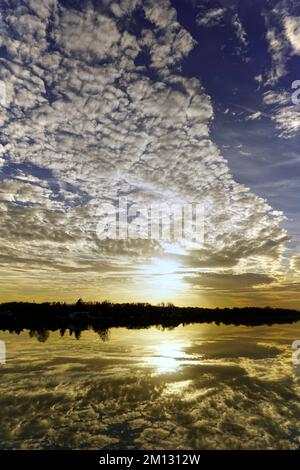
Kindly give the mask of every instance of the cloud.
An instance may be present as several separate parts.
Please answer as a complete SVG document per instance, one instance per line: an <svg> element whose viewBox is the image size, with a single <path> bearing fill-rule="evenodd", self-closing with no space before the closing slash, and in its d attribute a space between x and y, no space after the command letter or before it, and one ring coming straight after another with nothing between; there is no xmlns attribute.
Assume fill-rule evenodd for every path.
<svg viewBox="0 0 300 470"><path fill-rule="evenodd" d="M264 94L264 103L267 105L272 107L272 119L276 122L276 127L279 132L279 137L287 139L291 138L298 134L300 130L300 112L299 107L294 105L292 102L292 95L284 91L269 91Z"/></svg>
<svg viewBox="0 0 300 470"><path fill-rule="evenodd" d="M289 41L289 42L292 47L295 54L300 55L300 17L285 17L284 20L284 24L286 36Z"/></svg>
<svg viewBox="0 0 300 470"><path fill-rule="evenodd" d="M262 74L259 74L255 76L254 79L259 85L261 85L263 81L263 77Z"/></svg>
<svg viewBox="0 0 300 470"><path fill-rule="evenodd" d="M268 43L268 47L272 60L272 64L271 68L268 72L268 77L267 84L274 86L283 77L287 74L287 69L286 64L293 55L298 55L300 51L299 40L299 16L293 16L293 12L296 12L297 8L293 1L288 1L284 0L279 2L270 9L265 9L263 13L267 30L266 33L266 39Z"/></svg>
<svg viewBox="0 0 300 470"><path fill-rule="evenodd" d="M227 291L248 289L261 285L266 285L271 283L275 281L275 279L269 276L264 274L252 273L238 274L224 273L203 273L199 275L189 278L188 281L195 286L201 289L202 288L216 289L222 291Z"/></svg>
<svg viewBox="0 0 300 470"><path fill-rule="evenodd" d="M245 30L238 15L239 14L234 14L232 19L232 23L235 29L237 38L243 46L248 46L248 44L247 35Z"/></svg>
<svg viewBox="0 0 300 470"><path fill-rule="evenodd" d="M292 270L298 272L296 273L300 273L300 255L296 255L292 257L290 261L290 266Z"/></svg>
<svg viewBox="0 0 300 470"><path fill-rule="evenodd" d="M109 272L117 273L117 266L131 268L150 263L152 258L164 253L165 247L159 242L146 240L134 241L102 241L97 238L98 208L104 201L117 205L118 198L126 196L129 204L200 203L205 209L205 242L202 256L194 256L194 247L185 244L179 249L184 251L183 268L188 267L194 257L193 269L214 266L217 274L224 263L244 272L260 271L267 257L278 267L288 234L279 226L283 216L232 177L227 163L210 137L210 123L214 116L211 100L198 79L183 76L180 67L183 58L188 56L194 45L192 37L177 21L176 12L167 0L160 2L122 1L118 4L102 3L100 7L87 3L81 8L67 7L54 1L42 2L34 15L29 2L18 6L8 3L2 14L1 45L7 49L7 58L1 58L1 77L7 88L7 105L2 111L2 135L1 158L2 185L1 200L3 269L10 272L10 284L6 283L3 289L11 289L11 281L22 292L32 289L42 290L31 280L43 271L45 296L61 289L61 275L72 270L77 279L65 278L68 293L83 282L82 270L86 269L91 294L100 278ZM123 274L113 279L113 298L118 291L117 282L125 291ZM144 279L136 271L136 278L126 278L127 289ZM48 287L49 277L44 273L50 268L53 280ZM245 36L239 26L239 38L245 43ZM53 270L57 270L58 276L53 279ZM141 15L144 19L141 25L138 19ZM26 275L26 262L30 274Z"/></svg>
<svg viewBox="0 0 300 470"><path fill-rule="evenodd" d="M242 55L243 48L248 47L248 41L246 32L239 16L237 12L237 5L233 5L229 8L213 8L206 10L202 11L197 15L196 19L196 23L198 26L207 28L216 26L224 23L225 19L230 16L230 22L234 29L235 34L240 45L238 48L238 53Z"/></svg>
<svg viewBox="0 0 300 470"><path fill-rule="evenodd" d="M273 63L272 67L269 73L267 84L275 85L274 84L287 73L285 65L286 63L287 49L285 40L280 33L278 33L275 29L269 28L266 34L266 39L268 43L268 48L270 53L272 57Z"/></svg>
<svg viewBox="0 0 300 470"><path fill-rule="evenodd" d="M198 26L211 27L215 26L221 22L223 20L226 10L225 8L214 8L208 10L202 14L203 13L197 15L196 21Z"/></svg>
<svg viewBox="0 0 300 470"><path fill-rule="evenodd" d="M255 112L254 112L247 117L246 120L257 120L261 119L262 115L263 114L259 111Z"/></svg>

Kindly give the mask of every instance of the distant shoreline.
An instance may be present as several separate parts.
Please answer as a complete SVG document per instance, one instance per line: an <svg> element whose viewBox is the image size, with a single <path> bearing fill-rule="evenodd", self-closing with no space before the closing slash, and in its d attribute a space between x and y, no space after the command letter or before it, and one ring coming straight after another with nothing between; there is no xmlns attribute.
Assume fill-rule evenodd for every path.
<svg viewBox="0 0 300 470"><path fill-rule="evenodd" d="M176 327L181 324L202 323L230 324L237 325L254 326L292 323L300 321L300 311L267 307L219 308L212 309L197 307L177 307L171 304L154 305L143 303L130 303L116 304L105 301L91 303L80 301L73 304L69 304L57 302L51 303L47 302L43 303L12 302L0 304L0 330L22 331L23 329L36 330L45 330L70 329L82 331L90 328L99 329L108 329L113 327L144 328L157 325L168 328Z"/></svg>

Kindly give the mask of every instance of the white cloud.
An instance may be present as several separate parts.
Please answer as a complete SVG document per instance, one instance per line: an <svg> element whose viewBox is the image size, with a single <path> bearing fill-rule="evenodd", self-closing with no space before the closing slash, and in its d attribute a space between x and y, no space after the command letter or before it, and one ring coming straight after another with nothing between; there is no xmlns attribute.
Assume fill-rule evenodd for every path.
<svg viewBox="0 0 300 470"><path fill-rule="evenodd" d="M272 60L271 68L267 73L268 76L267 85L274 85L283 77L287 74L287 63L292 55L300 53L300 16L293 16L293 12L296 11L296 6L290 1L283 0L280 1L270 9L265 9L264 14L265 22L267 30L266 33L266 39L268 43L268 47Z"/></svg>
<svg viewBox="0 0 300 470"><path fill-rule="evenodd" d="M234 14L232 19L232 23L235 29L237 38L244 47L248 46L248 44L247 35L245 30L238 15L239 14Z"/></svg>
<svg viewBox="0 0 300 470"><path fill-rule="evenodd" d="M220 23L222 20L225 14L226 10L225 8L213 8L215 9L211 9L207 10L203 15L202 13L198 15L196 21L199 26L210 27L214 26Z"/></svg>
<svg viewBox="0 0 300 470"><path fill-rule="evenodd" d="M57 45L66 53L74 58L83 59L87 61L103 60L108 57L111 59L118 55L119 44L121 37L114 20L106 16L97 13L89 9L83 12L75 11L77 10L62 9L58 22L55 26L53 37Z"/></svg>
<svg viewBox="0 0 300 470"><path fill-rule="evenodd" d="M287 73L285 65L287 57L287 52L286 43L283 37L274 29L269 29L266 34L266 37L268 44L269 51L272 57L273 63L272 67L269 73L267 84L273 85L281 78Z"/></svg>
<svg viewBox="0 0 300 470"><path fill-rule="evenodd" d="M255 112L254 112L247 117L246 120L257 120L261 119L262 115L263 114L259 111Z"/></svg>
<svg viewBox="0 0 300 470"><path fill-rule="evenodd" d="M292 46L294 53L298 55L300 54L300 17L285 17L284 20L284 24L286 36L289 41L291 46Z"/></svg>
<svg viewBox="0 0 300 470"><path fill-rule="evenodd" d="M291 138L297 135L300 131L300 111L298 106L296 106L292 103L291 94L284 91L280 92L269 91L264 94L264 101L266 105L272 106L272 118L275 122L279 133L279 136L286 139Z"/></svg>
<svg viewBox="0 0 300 470"><path fill-rule="evenodd" d="M89 4L82 12L57 6L54 2L44 2L35 16L26 6L8 9L3 14L1 42L8 48L9 60L3 59L0 73L9 91L9 107L5 108L2 115L3 155L7 169L12 171L11 181L3 183L1 236L3 249L7 248L14 261L4 265L5 271L18 267L17 259L29 265L38 276L41 269L50 267L43 254L61 252L62 259L51 261L51 268L63 273L66 269L81 270L80 257L97 256L100 263L90 262L91 270L98 269L99 274L123 264L134 266L163 251L163 246L149 242L101 242L96 238L97 208L103 201L116 201L120 195L126 195L130 203L175 202L183 203L196 201L205 207L206 240L204 258L196 258L199 267L213 264L217 253L226 253L238 270L247 271L249 265L268 270L265 264L266 257L274 262L280 260L287 233L280 228L281 214L275 214L267 202L233 179L226 161L210 138L210 121L213 117L212 104L198 79L181 76L180 60L188 55L193 46L193 38L177 23L175 11L168 2L131 2L123 0L119 5L105 4L100 12ZM145 15L155 26L136 35L117 22L136 6L144 10ZM135 58L146 49L150 56L149 65L135 66ZM13 167L28 175L28 181L17 182ZM247 40L239 27L239 37L243 43ZM36 174L37 180L30 180L30 174ZM187 257L194 253L187 248ZM84 268L89 272L87 260ZM11 28L17 33L11 36Z"/></svg>

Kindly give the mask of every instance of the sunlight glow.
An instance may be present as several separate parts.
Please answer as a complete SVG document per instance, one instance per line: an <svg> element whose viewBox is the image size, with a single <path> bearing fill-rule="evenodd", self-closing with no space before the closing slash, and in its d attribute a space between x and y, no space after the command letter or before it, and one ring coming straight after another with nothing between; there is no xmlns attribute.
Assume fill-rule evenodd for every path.
<svg viewBox="0 0 300 470"><path fill-rule="evenodd" d="M182 268L176 260L164 258L161 259L157 258L153 258L151 263L142 267L139 272L143 275L144 281L144 291L148 298L152 302L175 302L178 295L186 288L181 271Z"/></svg>
<svg viewBox="0 0 300 470"><path fill-rule="evenodd" d="M158 275L173 274L179 271L180 269L180 265L175 260L169 259L165 259L153 258L151 264L147 265L142 268L142 272L145 274L154 275Z"/></svg>
<svg viewBox="0 0 300 470"><path fill-rule="evenodd" d="M177 370L183 362L186 364L190 356L185 353L184 350L185 344L182 342L175 341L171 342L165 342L157 345L154 349L152 356L147 357L147 363L155 367L157 372L161 373L168 372L173 372Z"/></svg>

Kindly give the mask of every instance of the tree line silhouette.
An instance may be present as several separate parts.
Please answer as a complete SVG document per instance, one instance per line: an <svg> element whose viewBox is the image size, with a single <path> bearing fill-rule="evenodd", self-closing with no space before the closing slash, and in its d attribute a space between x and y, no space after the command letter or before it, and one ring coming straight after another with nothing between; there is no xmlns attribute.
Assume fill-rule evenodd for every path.
<svg viewBox="0 0 300 470"><path fill-rule="evenodd" d="M283 309L267 307L263 308L253 307L213 309L197 307L177 307L170 303L162 303L158 305L152 305L148 303L122 303L118 304L107 301L101 302L85 302L80 298L76 303L70 304L59 302L30 303L26 302L12 302L0 304L0 330L18 333L29 329L31 336L36 336L39 341L46 341L50 332L59 330L62 335L68 330L78 338L83 330L93 329L103 340L107 340L109 329L113 327L144 328L156 325L165 328L173 328L181 324L202 323L230 324L252 326L292 323L300 320L300 312L296 310Z"/></svg>

